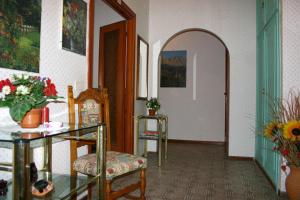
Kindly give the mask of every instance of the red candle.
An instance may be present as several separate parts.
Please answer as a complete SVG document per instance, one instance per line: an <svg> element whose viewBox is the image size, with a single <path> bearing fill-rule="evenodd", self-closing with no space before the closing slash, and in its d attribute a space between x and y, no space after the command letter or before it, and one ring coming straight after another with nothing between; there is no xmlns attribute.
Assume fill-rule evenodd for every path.
<svg viewBox="0 0 300 200"><path fill-rule="evenodd" d="M45 122L49 122L49 108L45 106L45 107L42 108L42 112L41 123L44 124Z"/></svg>

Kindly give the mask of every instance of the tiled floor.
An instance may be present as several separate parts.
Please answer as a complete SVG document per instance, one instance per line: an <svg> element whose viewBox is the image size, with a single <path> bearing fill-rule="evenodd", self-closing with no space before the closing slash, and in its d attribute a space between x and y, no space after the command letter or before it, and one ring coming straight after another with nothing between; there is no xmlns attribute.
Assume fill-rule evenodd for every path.
<svg viewBox="0 0 300 200"><path fill-rule="evenodd" d="M288 199L285 197L278 197L262 173L253 161L244 161L230 160L225 158L224 153L223 146L191 144L177 144L171 143L169 146L169 155L168 160L164 162L160 169L157 165L157 155L153 153L149 155L148 161L147 178L147 187L146 194L147 200L265 200ZM115 181L115 185L122 185L122 183L131 181L123 179Z"/></svg>

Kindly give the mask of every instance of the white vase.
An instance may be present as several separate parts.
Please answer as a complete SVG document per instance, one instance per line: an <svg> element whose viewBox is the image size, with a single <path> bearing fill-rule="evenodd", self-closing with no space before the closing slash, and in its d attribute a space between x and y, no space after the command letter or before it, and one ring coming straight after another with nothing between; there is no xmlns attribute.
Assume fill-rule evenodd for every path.
<svg viewBox="0 0 300 200"><path fill-rule="evenodd" d="M13 126L18 124L11 118L11 117L9 113L9 108L7 107L1 107L0 110L0 127Z"/></svg>

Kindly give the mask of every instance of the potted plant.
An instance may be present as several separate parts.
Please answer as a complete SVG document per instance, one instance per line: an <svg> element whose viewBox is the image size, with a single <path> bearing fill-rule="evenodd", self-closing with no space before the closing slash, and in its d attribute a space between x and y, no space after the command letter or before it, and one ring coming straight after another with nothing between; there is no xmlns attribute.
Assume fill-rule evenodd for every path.
<svg viewBox="0 0 300 200"><path fill-rule="evenodd" d="M157 98L149 98L151 99L147 100L146 105L149 110L149 114L150 116L154 116L157 110L158 111L160 108L160 103L159 103Z"/></svg>
<svg viewBox="0 0 300 200"><path fill-rule="evenodd" d="M300 93L291 92L287 100L281 100L274 103L273 108L273 113L274 119L270 122L265 125L264 136L271 139L275 144L273 150L281 154L281 156L285 158L287 164L283 164L281 168L285 171L287 165L290 169L290 172L286 179L286 188L289 198L292 200L300 199L300 181L299 183L300 177Z"/></svg>
<svg viewBox="0 0 300 200"><path fill-rule="evenodd" d="M52 83L51 79L47 78L43 78L36 76L31 76L24 74L20 75L13 75L12 79L6 79L0 81L0 107L8 107L10 115L14 121L20 123L21 127L26 128L32 128L37 127L40 123L41 109L49 103L54 101L57 102L58 97L55 85ZM25 120L27 118L29 122ZM34 124L30 124L31 121Z"/></svg>

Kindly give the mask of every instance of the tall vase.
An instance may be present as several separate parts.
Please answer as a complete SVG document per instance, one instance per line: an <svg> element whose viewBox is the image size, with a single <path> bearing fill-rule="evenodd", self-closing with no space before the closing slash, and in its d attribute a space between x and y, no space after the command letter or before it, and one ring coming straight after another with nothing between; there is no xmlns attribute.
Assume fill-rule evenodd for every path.
<svg viewBox="0 0 300 200"><path fill-rule="evenodd" d="M285 186L286 184L286 189L288 196L290 200L299 200L300 198L300 167L290 166L290 172L286 179Z"/></svg>
<svg viewBox="0 0 300 200"><path fill-rule="evenodd" d="M23 118L20 124L21 127L24 128L35 128L39 126L41 119L41 109L31 109L31 110L27 112L25 116Z"/></svg>

